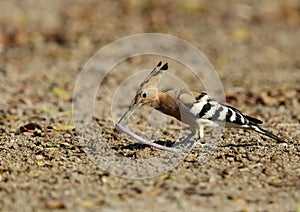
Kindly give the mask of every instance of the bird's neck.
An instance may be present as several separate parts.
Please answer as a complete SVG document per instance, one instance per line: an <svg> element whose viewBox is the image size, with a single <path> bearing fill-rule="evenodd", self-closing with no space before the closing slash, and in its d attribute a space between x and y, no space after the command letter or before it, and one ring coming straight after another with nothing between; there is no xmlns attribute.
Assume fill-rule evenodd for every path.
<svg viewBox="0 0 300 212"><path fill-rule="evenodd" d="M163 113L171 116L177 118L175 119L181 120L180 111L180 110L176 102L176 100L166 93L159 91L158 92L158 101L155 107L155 109L156 109Z"/></svg>

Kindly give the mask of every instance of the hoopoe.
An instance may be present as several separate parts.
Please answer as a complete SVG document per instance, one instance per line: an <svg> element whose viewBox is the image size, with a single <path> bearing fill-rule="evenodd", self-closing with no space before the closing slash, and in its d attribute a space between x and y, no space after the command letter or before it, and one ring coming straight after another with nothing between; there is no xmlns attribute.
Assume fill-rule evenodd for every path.
<svg viewBox="0 0 300 212"><path fill-rule="evenodd" d="M166 62L163 66L161 61L157 65L140 85L133 100L132 100L128 109L121 117L116 126L125 133L126 129L120 125L121 121L125 119L127 121L136 108L143 106L149 106L165 114L173 117L190 126L191 134L187 137L189 138L198 133L198 135L201 140L204 136L203 126L217 127L219 126L232 127L253 130L280 142L284 142L282 139L263 129L259 126L263 122L255 118L242 114L242 112L235 108L224 104L217 101L204 92L200 93L196 91L190 91L187 89L176 89L163 92L158 89L158 85L163 75L168 70L168 65ZM170 148L168 149L161 145L146 141L132 133L132 132L126 134L129 134L142 143L145 143L149 145L167 150L173 151L174 149Z"/></svg>

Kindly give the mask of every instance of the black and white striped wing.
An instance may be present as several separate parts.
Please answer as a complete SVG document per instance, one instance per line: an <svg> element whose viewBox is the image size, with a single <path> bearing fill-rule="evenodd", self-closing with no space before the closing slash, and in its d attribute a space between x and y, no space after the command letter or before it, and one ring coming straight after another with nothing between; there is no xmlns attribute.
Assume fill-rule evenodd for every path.
<svg viewBox="0 0 300 212"><path fill-rule="evenodd" d="M250 129L267 136L276 140L280 142L284 142L282 139L274 135L268 131L258 126L263 123L262 121L252 117L242 114L242 112L237 109L227 105L221 103L215 100L209 96L205 93L201 93L195 97L196 102L192 103L185 104L185 106L189 111L192 114L197 118L198 118L200 123L206 123L210 122L214 124L209 124L212 126L216 125L228 127L238 127L248 129Z"/></svg>
<svg viewBox="0 0 300 212"><path fill-rule="evenodd" d="M249 124L251 125L252 124L257 125L262 123L263 122L259 120L248 116L243 115L242 112L232 107L221 103L215 100L205 93L202 93L194 98L196 100L193 104L189 104L191 103L185 105L194 116L200 119L204 119L209 120L216 123L219 123L219 125L225 124L225 126L228 125L231 127L243 127L247 128Z"/></svg>

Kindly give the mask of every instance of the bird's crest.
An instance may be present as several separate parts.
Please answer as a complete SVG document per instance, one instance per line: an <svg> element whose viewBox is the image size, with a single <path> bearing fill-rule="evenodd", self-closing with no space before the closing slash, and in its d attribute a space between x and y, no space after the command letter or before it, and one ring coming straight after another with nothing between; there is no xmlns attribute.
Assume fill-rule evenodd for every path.
<svg viewBox="0 0 300 212"><path fill-rule="evenodd" d="M147 88L156 88L158 85L161 79L161 78L165 72L168 68L168 63L165 63L163 66L161 60L157 65L150 73L140 85L138 89L138 92L143 90Z"/></svg>
<svg viewBox="0 0 300 212"><path fill-rule="evenodd" d="M137 104L140 97L143 91L144 91L147 89L157 89L159 83L163 75L168 68L168 63L165 63L163 66L161 60L157 65L150 73L140 85L137 90L136 93L136 94L130 105L130 107L134 106L134 104Z"/></svg>
<svg viewBox="0 0 300 212"><path fill-rule="evenodd" d="M119 123L125 118L126 122L131 115L136 107L138 107L142 105L141 98L142 96L141 96L144 91L149 89L149 90L153 88L153 89L157 89L159 83L163 75L168 68L168 63L165 63L163 66L162 64L161 60L157 65L150 73L140 85L137 90L136 94L133 100L132 100L128 110L123 114L119 121ZM146 95L144 98L148 98Z"/></svg>

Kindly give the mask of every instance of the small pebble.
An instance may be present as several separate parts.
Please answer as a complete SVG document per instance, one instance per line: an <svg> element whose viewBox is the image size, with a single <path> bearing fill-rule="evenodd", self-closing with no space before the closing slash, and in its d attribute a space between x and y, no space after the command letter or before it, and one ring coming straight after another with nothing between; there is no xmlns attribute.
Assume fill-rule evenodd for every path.
<svg viewBox="0 0 300 212"><path fill-rule="evenodd" d="M36 160L43 160L44 157L41 155L36 155Z"/></svg>
<svg viewBox="0 0 300 212"><path fill-rule="evenodd" d="M64 136L64 138L68 138L72 137L72 135L68 133L65 133Z"/></svg>
<svg viewBox="0 0 300 212"><path fill-rule="evenodd" d="M234 158L232 157L227 157L227 160L231 162L235 161L234 160Z"/></svg>
<svg viewBox="0 0 300 212"><path fill-rule="evenodd" d="M288 144L286 143L282 143L278 145L281 147L286 148L288 147Z"/></svg>

